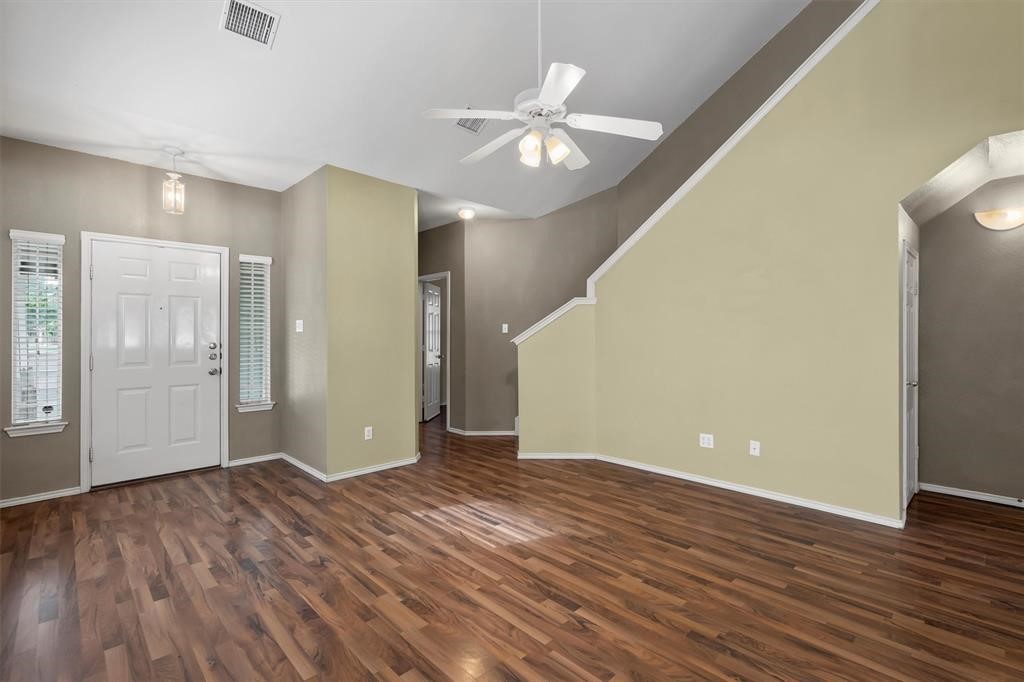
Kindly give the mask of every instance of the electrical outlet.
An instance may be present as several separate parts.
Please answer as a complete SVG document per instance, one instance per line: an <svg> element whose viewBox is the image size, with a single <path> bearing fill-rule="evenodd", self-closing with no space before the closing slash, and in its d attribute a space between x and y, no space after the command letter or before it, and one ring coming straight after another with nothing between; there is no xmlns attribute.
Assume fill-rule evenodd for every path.
<svg viewBox="0 0 1024 682"><path fill-rule="evenodd" d="M373 426L365 426L364 429L364 440L373 440Z"/></svg>
<svg viewBox="0 0 1024 682"><path fill-rule="evenodd" d="M501 328L501 333L504 334L508 334L509 332L509 327L508 323L502 323Z"/></svg>
<svg viewBox="0 0 1024 682"><path fill-rule="evenodd" d="M760 441L750 440L749 443L749 455L751 456L760 457L760 450L761 446Z"/></svg>
<svg viewBox="0 0 1024 682"><path fill-rule="evenodd" d="M295 320L295 332L300 333L304 332L304 321L302 320Z"/></svg>
<svg viewBox="0 0 1024 682"><path fill-rule="evenodd" d="M700 447L705 448L714 448L714 438L713 434L701 433L699 437L699 443Z"/></svg>

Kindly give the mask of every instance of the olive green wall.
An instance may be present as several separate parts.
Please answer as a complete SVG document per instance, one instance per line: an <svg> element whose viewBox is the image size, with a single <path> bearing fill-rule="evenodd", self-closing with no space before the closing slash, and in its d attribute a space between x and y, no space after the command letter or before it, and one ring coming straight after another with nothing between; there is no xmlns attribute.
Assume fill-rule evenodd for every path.
<svg viewBox="0 0 1024 682"><path fill-rule="evenodd" d="M277 274L280 254L276 233L281 223L280 193L186 175L186 213L175 216L162 212L160 186L166 176L158 169L8 138L0 139L0 296L0 427L10 424L10 280L11 244L7 231L17 229L64 234L63 359L63 417L69 424L62 433L11 438L0 432L0 498L7 499L79 486L80 469L80 295L81 231L89 231L222 246L231 248L230 301L238 301L237 255L242 253L275 257L272 269L272 309L281 309L285 281ZM238 357L231 352L229 432L229 452L232 460L280 451L280 404L272 411L239 414L234 408L238 393ZM283 320L275 317L272 333L273 398L279 401L284 379ZM237 334L237 305L231 304L230 329Z"/></svg>
<svg viewBox="0 0 1024 682"><path fill-rule="evenodd" d="M920 432L919 480L926 483L1016 498L1024 498L1024 227L1006 231L984 230L974 219L973 212L1001 208L1024 207L1024 176L990 182L921 227L919 356Z"/></svg>
<svg viewBox="0 0 1024 682"><path fill-rule="evenodd" d="M326 225L327 361L327 475L415 457L417 433L416 367L417 353L416 337L418 305L417 278L417 194L415 190L328 165ZM373 440L364 440L363 426L373 426Z"/></svg>
<svg viewBox="0 0 1024 682"><path fill-rule="evenodd" d="M596 391L595 371L596 353L594 327L596 306L582 305L574 308L560 318L557 323L518 347L520 370L520 433L518 448L521 453L553 453L590 455L598 452L595 433ZM544 412L554 405L559 406L557 420Z"/></svg>
<svg viewBox="0 0 1024 682"><path fill-rule="evenodd" d="M1024 118L1023 4L1014 2L882 2L680 201L597 282L595 317L596 447L600 454L785 494L895 519L900 517L899 370L899 238L896 203L986 136L1020 128ZM556 392L537 387L523 388L523 396L539 402L520 409L549 419L537 432L556 431L565 408L544 398ZM524 347L558 332L559 320L524 343ZM698 448L699 432L715 433L715 449ZM524 431L521 438L542 452L554 449ZM762 441L761 457L746 454L749 439ZM546 381L524 366L529 350L519 359L523 376Z"/></svg>

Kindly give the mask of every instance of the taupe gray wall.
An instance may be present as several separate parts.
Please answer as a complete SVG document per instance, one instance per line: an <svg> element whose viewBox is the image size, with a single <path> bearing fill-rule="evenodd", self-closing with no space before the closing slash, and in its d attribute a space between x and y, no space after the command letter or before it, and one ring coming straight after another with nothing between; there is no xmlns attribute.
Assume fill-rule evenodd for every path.
<svg viewBox="0 0 1024 682"><path fill-rule="evenodd" d="M622 242L635 231L726 141L860 4L860 0L814 0L746 63L674 131L618 185L618 243Z"/></svg>
<svg viewBox="0 0 1024 682"><path fill-rule="evenodd" d="M508 340L573 297L585 294L585 281L592 271L650 216L737 129L860 4L859 0L815 0L732 76L720 89L659 144L653 153L624 178L619 185L536 220L494 221L477 220L466 223L464 243L455 236L462 222L420 233L420 274L452 268L454 277L466 267L465 310L457 306L453 290L452 349L452 426L472 430L511 430L516 414L516 372L514 348ZM457 329L465 329L465 359L456 352ZM500 335L500 322L510 322L510 335Z"/></svg>
<svg viewBox="0 0 1024 682"><path fill-rule="evenodd" d="M451 303L446 314L450 314L450 342L446 361L450 363L448 393L448 417L452 427L466 429L465 413L465 379L466 375L465 326L465 226L462 220L419 233L419 275L450 271Z"/></svg>
<svg viewBox="0 0 1024 682"><path fill-rule="evenodd" d="M616 247L615 190L611 189L534 220L504 221L473 220L466 223L465 249L466 287L465 299L466 329L466 422L470 430L513 430L517 413L515 348L509 340L573 297L585 295L587 277ZM501 323L509 323L509 334L501 334Z"/></svg>
<svg viewBox="0 0 1024 682"><path fill-rule="evenodd" d="M66 242L64 249L63 348L63 415L69 426L61 433L12 439L0 433L0 497L5 499L78 486L80 467L80 231L92 231L231 247L230 301L237 301L237 255L242 253L280 257L275 234L281 221L280 193L186 175L187 201L185 215L173 216L162 212L160 189L165 174L158 169L2 137L0 141L0 214L3 232L0 237L0 408L2 426L10 424L10 276L11 243L6 231L16 229L65 234ZM229 439L230 456L234 459L279 451L280 410L240 414L232 408L238 396L238 358L231 352ZM272 337L274 398L279 400L284 378L282 320L275 319ZM275 273L272 277L272 309L280 309L284 280ZM238 329L237 306L231 305L231 330Z"/></svg>
<svg viewBox="0 0 1024 682"><path fill-rule="evenodd" d="M1002 233L981 228L973 218L973 211L1024 206L1024 176L989 183L920 228L920 448L919 475L922 482L1019 498L1024 497L1024 227Z"/></svg>
<svg viewBox="0 0 1024 682"><path fill-rule="evenodd" d="M282 413L281 450L321 471L326 471L327 324L326 315L327 307L325 281L326 259L325 255L327 198L326 193L326 169L322 168L282 193L282 227L278 239L282 262L284 289L284 304L279 315L275 315L283 330L283 346L284 362L288 369L283 385L282 399L278 406ZM295 331L295 320L303 320L304 330L300 334Z"/></svg>

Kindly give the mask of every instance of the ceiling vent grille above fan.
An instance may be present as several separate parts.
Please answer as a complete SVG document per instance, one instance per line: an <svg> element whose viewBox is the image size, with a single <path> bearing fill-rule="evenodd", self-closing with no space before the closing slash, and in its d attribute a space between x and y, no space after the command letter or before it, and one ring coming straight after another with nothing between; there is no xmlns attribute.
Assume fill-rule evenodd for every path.
<svg viewBox="0 0 1024 682"><path fill-rule="evenodd" d="M487 119L475 118L461 118L456 121L456 126L457 126L473 134L479 134L487 122ZM468 106L467 110L472 110Z"/></svg>
<svg viewBox="0 0 1024 682"><path fill-rule="evenodd" d="M268 49L272 47L277 32L280 16L245 0L226 0L222 11L220 28L265 45Z"/></svg>

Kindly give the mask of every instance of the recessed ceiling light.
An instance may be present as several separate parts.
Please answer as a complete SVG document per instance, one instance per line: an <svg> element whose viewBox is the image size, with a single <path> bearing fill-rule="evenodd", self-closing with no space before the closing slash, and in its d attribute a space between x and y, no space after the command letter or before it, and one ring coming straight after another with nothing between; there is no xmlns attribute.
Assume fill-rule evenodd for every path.
<svg viewBox="0 0 1024 682"><path fill-rule="evenodd" d="M475 210L469 207L465 207L458 210L457 214L460 219L465 220L470 220L474 218L476 214Z"/></svg>
<svg viewBox="0 0 1024 682"><path fill-rule="evenodd" d="M974 215L979 224L988 229L1000 231L1013 229L1024 225L1024 208L1011 208L977 212Z"/></svg>

